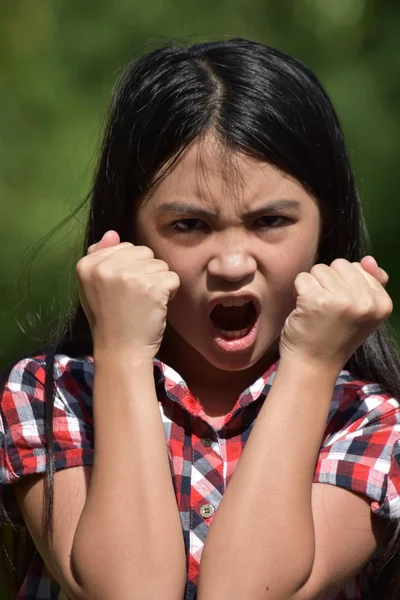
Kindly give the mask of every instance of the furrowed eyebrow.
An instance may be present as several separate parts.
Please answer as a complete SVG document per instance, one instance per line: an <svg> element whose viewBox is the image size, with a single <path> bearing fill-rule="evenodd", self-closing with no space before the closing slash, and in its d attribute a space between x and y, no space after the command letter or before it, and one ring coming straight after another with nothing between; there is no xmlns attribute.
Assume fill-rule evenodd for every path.
<svg viewBox="0 0 400 600"><path fill-rule="evenodd" d="M297 200L285 199L280 199L275 201L264 205L254 210L249 211L244 214L247 216L252 217L256 217L269 212L277 212L287 210L299 211L301 207L301 203Z"/></svg>
<svg viewBox="0 0 400 600"><path fill-rule="evenodd" d="M171 212L181 214L188 214L205 217L219 217L219 211L208 211L203 208L191 204L176 202L168 202L161 204L158 208L158 210L164 212ZM298 200L284 199L280 199L264 205L254 210L249 211L245 213L246 217L255 217L269 212L285 210L289 209L298 211L302 205Z"/></svg>
<svg viewBox="0 0 400 600"><path fill-rule="evenodd" d="M219 212L213 211L208 211L202 208L198 207L194 205L183 203L177 203L173 202L171 203L164 203L159 206L159 210L165 212L172 212L180 214L190 214L198 216L209 217L218 217Z"/></svg>

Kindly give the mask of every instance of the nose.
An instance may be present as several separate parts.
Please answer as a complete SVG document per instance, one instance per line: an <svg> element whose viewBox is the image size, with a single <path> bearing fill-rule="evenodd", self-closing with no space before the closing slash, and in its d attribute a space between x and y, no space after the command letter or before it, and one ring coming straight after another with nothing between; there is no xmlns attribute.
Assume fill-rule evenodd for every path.
<svg viewBox="0 0 400 600"><path fill-rule="evenodd" d="M257 268L257 263L255 259L252 255L247 245L237 243L233 240L227 243L225 239L225 243L221 244L217 252L214 253L208 264L208 271L209 275L215 278L219 278L231 282L237 282L254 274Z"/></svg>

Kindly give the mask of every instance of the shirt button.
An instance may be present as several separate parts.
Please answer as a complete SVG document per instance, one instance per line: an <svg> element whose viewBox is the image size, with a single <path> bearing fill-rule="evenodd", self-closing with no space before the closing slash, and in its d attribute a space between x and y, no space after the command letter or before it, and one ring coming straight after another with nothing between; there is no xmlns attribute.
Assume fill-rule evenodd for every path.
<svg viewBox="0 0 400 600"><path fill-rule="evenodd" d="M213 440L210 438L206 437L202 439L201 442L204 447L211 447Z"/></svg>
<svg viewBox="0 0 400 600"><path fill-rule="evenodd" d="M200 509L200 513L203 518L209 518L213 515L215 511L212 505L210 504L204 504Z"/></svg>

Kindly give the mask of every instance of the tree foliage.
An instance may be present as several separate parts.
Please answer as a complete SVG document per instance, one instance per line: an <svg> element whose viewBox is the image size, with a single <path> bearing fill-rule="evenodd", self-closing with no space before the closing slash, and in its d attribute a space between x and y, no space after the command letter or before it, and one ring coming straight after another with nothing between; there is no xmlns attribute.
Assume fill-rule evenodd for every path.
<svg viewBox="0 0 400 600"><path fill-rule="evenodd" d="M388 0L287 0L201 0L154 0L144 3L134 0L12 0L0 0L0 208L1 212L0 321L2 336L0 361L2 366L21 352L35 348L37 328L32 328L30 314L39 317L45 328L55 324L75 286L74 264L78 257L85 219L85 207L64 227L59 228L38 251L36 247L47 233L78 206L89 190L104 115L115 79L124 65L144 50L168 39L189 42L237 36L246 37L275 46L300 58L316 72L334 101L346 134L370 232L373 254L392 277L388 288L394 301L395 311L390 323L399 332L400 277L396 256L399 246L400 203L397 199L400 177L397 161L400 153L400 112L398 106L400 91L400 54L397 47L400 22L400 6Z"/></svg>

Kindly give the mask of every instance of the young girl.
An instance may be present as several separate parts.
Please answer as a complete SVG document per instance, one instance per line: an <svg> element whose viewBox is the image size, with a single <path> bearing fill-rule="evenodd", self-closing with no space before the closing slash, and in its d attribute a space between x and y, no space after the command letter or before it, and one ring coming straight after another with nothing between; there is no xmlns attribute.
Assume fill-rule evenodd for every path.
<svg viewBox="0 0 400 600"><path fill-rule="evenodd" d="M16 362L6 373L1 403L1 477L8 508L15 497L13 520L25 524L36 546L14 596L19 599L168 600L291 600L389 598L375 580L377 569L396 543L400 509L400 371L398 358L384 325L393 308L385 287L389 277L366 252L361 211L340 126L330 102L315 76L301 62L259 43L236 39L183 48L167 47L144 56L125 71L111 106L94 184L84 254L77 267L80 300L56 345Z"/></svg>

